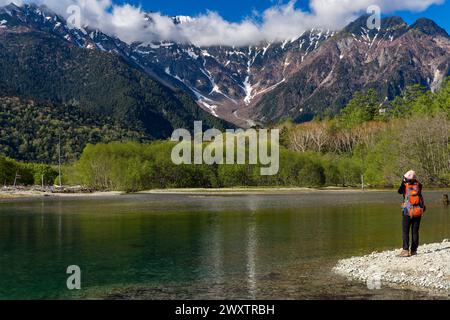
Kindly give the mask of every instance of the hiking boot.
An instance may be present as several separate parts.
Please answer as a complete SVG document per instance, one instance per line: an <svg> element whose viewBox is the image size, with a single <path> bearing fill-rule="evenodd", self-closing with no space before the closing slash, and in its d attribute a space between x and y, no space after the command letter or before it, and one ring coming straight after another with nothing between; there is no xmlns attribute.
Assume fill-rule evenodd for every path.
<svg viewBox="0 0 450 320"><path fill-rule="evenodd" d="M400 254L399 256L402 257L409 257L411 256L409 251L407 250L403 250Z"/></svg>
<svg viewBox="0 0 450 320"><path fill-rule="evenodd" d="M417 255L417 251L411 251L410 256L413 256Z"/></svg>

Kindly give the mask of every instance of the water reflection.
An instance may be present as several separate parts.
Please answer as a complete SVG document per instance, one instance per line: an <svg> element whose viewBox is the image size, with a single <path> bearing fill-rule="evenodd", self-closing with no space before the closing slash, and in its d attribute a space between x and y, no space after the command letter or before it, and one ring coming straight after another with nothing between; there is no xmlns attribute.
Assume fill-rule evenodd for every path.
<svg viewBox="0 0 450 320"><path fill-rule="evenodd" d="M223 261L224 255L223 250L222 229L220 216L218 214L214 214L209 217L207 227L204 233L203 240L204 244L203 245L204 247L202 256L207 256L211 257L205 261L208 270L210 270L207 278L210 279L212 284L220 286L224 281L224 266Z"/></svg>
<svg viewBox="0 0 450 320"><path fill-rule="evenodd" d="M248 288L249 294L252 299L256 298L256 294L257 284L256 275L257 253L257 239L256 218L253 210L248 220L247 246L247 276Z"/></svg>

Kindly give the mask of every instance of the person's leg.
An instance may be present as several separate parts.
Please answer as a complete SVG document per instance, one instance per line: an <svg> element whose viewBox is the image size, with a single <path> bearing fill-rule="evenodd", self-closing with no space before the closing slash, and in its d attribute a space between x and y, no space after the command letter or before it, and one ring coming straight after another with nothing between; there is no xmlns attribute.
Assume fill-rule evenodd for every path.
<svg viewBox="0 0 450 320"><path fill-rule="evenodd" d="M405 250L409 251L410 236L411 218L408 216L404 214L402 214L402 230L403 246L403 250Z"/></svg>
<svg viewBox="0 0 450 320"><path fill-rule="evenodd" d="M416 253L419 245L419 231L421 219L421 217L417 217L412 219L412 238L411 251L412 253Z"/></svg>

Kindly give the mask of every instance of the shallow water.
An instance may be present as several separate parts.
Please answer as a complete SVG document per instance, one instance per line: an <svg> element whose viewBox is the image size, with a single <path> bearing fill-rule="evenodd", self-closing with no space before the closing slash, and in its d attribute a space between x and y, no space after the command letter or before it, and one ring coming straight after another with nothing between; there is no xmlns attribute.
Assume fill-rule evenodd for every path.
<svg viewBox="0 0 450 320"><path fill-rule="evenodd" d="M394 192L355 192L326 191L307 193L248 195L131 195L102 198L12 200L0 202L0 299L110 298L117 299L307 299L394 299L443 298L432 293L402 289L393 289L383 286L381 290L369 290L365 284L349 281L332 273L331 269L339 259L394 248L401 247L401 228L400 197ZM429 208L422 222L421 239L423 243L437 242L450 237L450 210L439 203L443 190L425 193ZM82 290L73 292L66 289L66 268L70 265L79 265L82 271Z"/></svg>

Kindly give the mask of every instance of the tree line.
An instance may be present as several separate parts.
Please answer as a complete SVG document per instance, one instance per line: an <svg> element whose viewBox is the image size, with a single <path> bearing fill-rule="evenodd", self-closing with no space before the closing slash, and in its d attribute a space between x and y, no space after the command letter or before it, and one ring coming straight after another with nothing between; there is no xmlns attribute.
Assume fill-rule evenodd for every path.
<svg viewBox="0 0 450 320"><path fill-rule="evenodd" d="M419 86L412 86L394 100L381 103L376 98L375 91L359 92L338 115L301 124L286 122L276 127L281 128L280 169L276 176L260 176L261 165L174 165L171 160L171 151L175 144L169 141L137 142L119 142L87 144L78 160L64 166L62 178L64 184L81 185L98 190L112 190L135 191L159 188L214 188L243 186L256 187L260 186L299 187L349 186L360 187L363 181L368 187L391 187L397 185L404 172L413 169L417 171L422 181L429 186L450 186L450 80L446 80L439 92L430 92ZM22 164L3 157L0 161L1 179L10 182L18 170L25 170L20 175L28 178L27 182L41 184L38 178L46 167L46 182L53 182L59 176L52 166Z"/></svg>

